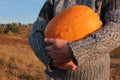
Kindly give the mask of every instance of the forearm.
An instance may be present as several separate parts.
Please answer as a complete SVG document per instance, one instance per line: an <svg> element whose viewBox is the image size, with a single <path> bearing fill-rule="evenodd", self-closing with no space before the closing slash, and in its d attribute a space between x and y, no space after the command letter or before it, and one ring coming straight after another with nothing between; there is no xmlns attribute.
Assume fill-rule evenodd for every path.
<svg viewBox="0 0 120 80"><path fill-rule="evenodd" d="M45 66L48 66L51 60L51 59L45 49L46 44L45 44L43 35L39 32L33 32L35 33L30 33L29 39L29 43L31 47L35 54Z"/></svg>
<svg viewBox="0 0 120 80"><path fill-rule="evenodd" d="M69 43L70 46L73 52L73 54L77 60L80 59L78 60L82 59L89 58L89 59L96 58L96 59L100 57L100 56L104 56L107 52L108 53L114 49L120 46L120 24L112 23L114 22L110 22L105 26L106 27L97 32L93 34L87 38L83 40L75 42L73 42Z"/></svg>
<svg viewBox="0 0 120 80"><path fill-rule="evenodd" d="M29 36L29 43L32 49L37 56L42 62L43 64L47 66L48 64L49 66L49 64L51 60L51 59L47 53L45 49L45 45L46 45L44 41L44 33L45 27L48 23L52 17L53 13L52 15L52 7L53 7L52 3L51 3L47 1L46 3L45 1L45 3L39 14L38 18L37 19L34 23L32 27L32 29Z"/></svg>

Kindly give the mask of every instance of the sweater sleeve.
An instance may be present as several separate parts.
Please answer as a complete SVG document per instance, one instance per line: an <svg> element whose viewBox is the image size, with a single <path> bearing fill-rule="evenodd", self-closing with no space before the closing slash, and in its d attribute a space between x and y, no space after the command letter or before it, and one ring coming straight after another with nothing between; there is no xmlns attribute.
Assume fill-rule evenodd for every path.
<svg viewBox="0 0 120 80"><path fill-rule="evenodd" d="M101 29L97 31L85 38L84 39L72 42L70 42L68 43L73 52L73 54L79 66L82 62L83 63L87 60L97 59L103 56L108 53L114 49L118 48L120 45L120 6L116 6L119 8L114 7L116 8L112 9L111 8L107 11L105 17L104 15L105 19L105 22L106 20L104 27ZM107 8L108 9L108 8L110 5L111 7L110 2L108 7L108 5L107 3L107 7L106 6L106 4L104 7L106 7L105 9ZM104 10L105 11L107 10Z"/></svg>
<svg viewBox="0 0 120 80"><path fill-rule="evenodd" d="M44 41L44 31L45 27L50 20L52 19L53 15L53 14L52 10L53 6L51 1L53 0L47 0L41 10L37 19L34 23L32 27L32 29L29 36L29 43L32 49L36 55L41 61L44 65L48 66L51 60L51 59L47 53L45 49L45 45L46 45Z"/></svg>

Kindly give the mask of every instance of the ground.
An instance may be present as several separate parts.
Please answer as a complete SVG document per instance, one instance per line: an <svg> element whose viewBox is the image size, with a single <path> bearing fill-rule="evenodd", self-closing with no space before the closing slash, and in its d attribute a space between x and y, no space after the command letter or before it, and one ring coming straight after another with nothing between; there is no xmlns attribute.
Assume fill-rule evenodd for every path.
<svg viewBox="0 0 120 80"><path fill-rule="evenodd" d="M10 35L0 34L0 80L43 80L45 79L45 75L43 71L44 70L44 66L43 65L40 61L35 55L28 44L28 42L27 37L22 36L18 35L16 36Z"/></svg>
<svg viewBox="0 0 120 80"><path fill-rule="evenodd" d="M0 34L0 80L45 80L45 76L46 76L43 71L45 70L44 66L40 61L35 55L28 44L28 36L14 35L12 35ZM120 80L120 48L117 49L111 52L111 80Z"/></svg>

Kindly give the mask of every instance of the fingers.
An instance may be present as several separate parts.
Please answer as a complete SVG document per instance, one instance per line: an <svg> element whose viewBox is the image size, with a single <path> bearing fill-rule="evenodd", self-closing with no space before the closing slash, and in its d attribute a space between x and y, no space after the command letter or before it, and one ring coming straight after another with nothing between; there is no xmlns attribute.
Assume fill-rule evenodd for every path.
<svg viewBox="0 0 120 80"><path fill-rule="evenodd" d="M45 49L47 50L47 52L52 59L56 59L56 55L54 53L53 49L49 48Z"/></svg>
<svg viewBox="0 0 120 80"><path fill-rule="evenodd" d="M63 64L59 64L54 60L53 59L52 65L57 68L61 69L66 70L69 68Z"/></svg>
<svg viewBox="0 0 120 80"><path fill-rule="evenodd" d="M53 60L52 65L53 63L53 66L57 67L55 68L60 68L60 69L72 71L76 70L77 66L72 62L74 61L70 61L66 63L62 64L58 64L57 61Z"/></svg>
<svg viewBox="0 0 120 80"><path fill-rule="evenodd" d="M75 70L76 69L76 65L73 63L71 59L73 58L73 55L69 53L71 53L68 48L66 43L68 42L66 41L65 41L57 39L56 40L54 39L50 39L46 38L45 40L46 44L47 44L46 49L51 58L55 60L53 60L53 65L54 67L66 70Z"/></svg>
<svg viewBox="0 0 120 80"><path fill-rule="evenodd" d="M67 65L69 70L74 70L78 67L71 61L67 63L66 62L66 67Z"/></svg>
<svg viewBox="0 0 120 80"><path fill-rule="evenodd" d="M54 49L54 45L50 46L48 46L45 48L47 52L50 56L51 58L55 59L59 56L55 56L57 55L57 50Z"/></svg>
<svg viewBox="0 0 120 80"><path fill-rule="evenodd" d="M72 71L76 70L77 66L71 61L68 62L64 64L64 69L65 67L67 71L68 70Z"/></svg>
<svg viewBox="0 0 120 80"><path fill-rule="evenodd" d="M44 42L45 41L47 45L52 45L56 42L55 41L54 39L46 38L45 38Z"/></svg>
<svg viewBox="0 0 120 80"><path fill-rule="evenodd" d="M52 45L53 46L48 46L45 48L49 53L49 51L53 51L54 50L54 46Z"/></svg>

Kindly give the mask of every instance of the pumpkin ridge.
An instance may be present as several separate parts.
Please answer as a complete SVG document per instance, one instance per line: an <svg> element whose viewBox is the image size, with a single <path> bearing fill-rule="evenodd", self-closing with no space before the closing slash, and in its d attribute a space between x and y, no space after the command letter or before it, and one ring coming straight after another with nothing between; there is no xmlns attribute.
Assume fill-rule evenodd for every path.
<svg viewBox="0 0 120 80"><path fill-rule="evenodd" d="M73 26L78 23L78 21L81 21L77 19L79 19L80 18L76 19L76 22L72 22L75 24L70 25L70 27L63 30L63 33L66 34L67 34L68 31L69 34L69 31L72 27ZM91 13L84 15L83 16L81 19L81 20L84 19L84 16L90 15ZM79 27L83 26L78 24L79 26L75 28L79 30ZM72 37L74 38L75 36L77 39L77 34L73 34L76 35ZM84 32L79 32L82 34L84 34ZM78 15L76 16L78 16L82 15L80 14ZM88 34L90 33L89 31ZM94 20L94 22L95 22L95 21ZM76 25L76 26L77 26L78 25ZM67 29L67 32L66 31ZM83 29L83 31L84 31L84 30ZM79 38L78 37L78 39L79 39Z"/></svg>

